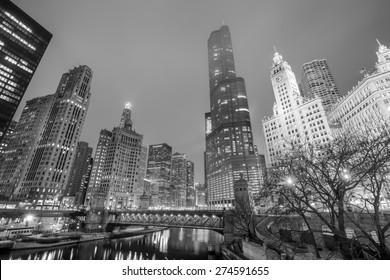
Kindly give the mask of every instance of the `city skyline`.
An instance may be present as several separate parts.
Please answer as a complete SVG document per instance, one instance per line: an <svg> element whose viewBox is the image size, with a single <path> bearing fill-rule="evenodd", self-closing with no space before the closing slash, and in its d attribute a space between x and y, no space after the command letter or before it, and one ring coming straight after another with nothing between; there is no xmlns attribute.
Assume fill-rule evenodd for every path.
<svg viewBox="0 0 390 280"><path fill-rule="evenodd" d="M271 4L254 1L210 1L203 3L180 1L145 1L141 3L99 2L94 1L94 12L88 14L91 3L87 1L73 5L68 2L37 0L33 2L13 1L16 5L34 18L54 35L14 118L18 119L26 101L36 97L54 93L61 74L78 64L90 66L94 73L91 104L80 140L87 142L95 148L102 128L112 129L118 113L126 102L131 102L134 108L135 130L143 134L145 144L167 143L173 147L173 151L186 153L195 163L195 181L203 183L204 112L208 111L209 95L207 76L207 36L222 25L222 18L229 27L234 39L233 46L237 71L245 79L251 115L254 140L262 154L260 127L262 119L272 114L273 97L272 86L269 80L269 70L275 46L279 53L287 58L292 68L298 70L306 61L326 58L341 94L345 95L362 77L358 70L372 67L377 47L376 38L385 45L390 45L385 23L390 21L385 15L389 2L379 0L374 3L362 1L328 1L324 3L310 3L313 1L282 1ZM102 20L103 15L111 20Z"/></svg>

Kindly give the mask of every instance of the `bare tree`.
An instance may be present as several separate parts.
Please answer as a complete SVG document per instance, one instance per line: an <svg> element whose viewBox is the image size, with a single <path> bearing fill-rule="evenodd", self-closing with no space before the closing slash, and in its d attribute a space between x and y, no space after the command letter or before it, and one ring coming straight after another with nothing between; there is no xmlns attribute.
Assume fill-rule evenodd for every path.
<svg viewBox="0 0 390 280"><path fill-rule="evenodd" d="M274 200L274 207L299 214L310 229L310 223L305 217L310 214L322 221L334 236L337 246L344 259L351 259L355 257L353 249L354 241L347 237L346 228L347 222L352 222L360 230L359 237L378 252L377 258L384 259L390 258L388 246L386 239L386 233L390 226L380 221L381 212L380 205L390 168L390 137L385 129L375 134L342 133L336 136L329 143L313 145L296 141L292 143L284 155L280 157L278 168L271 169L265 185L265 190L279 199ZM360 213L370 215L372 223L372 230L360 224L350 212L356 206ZM370 231L375 231L378 237L373 237ZM357 204L359 200L362 204Z"/></svg>
<svg viewBox="0 0 390 280"><path fill-rule="evenodd" d="M234 229L251 239L255 239L256 236L254 230L254 222L255 208L253 203L246 197L241 196L235 198L235 206L232 212L234 220Z"/></svg>

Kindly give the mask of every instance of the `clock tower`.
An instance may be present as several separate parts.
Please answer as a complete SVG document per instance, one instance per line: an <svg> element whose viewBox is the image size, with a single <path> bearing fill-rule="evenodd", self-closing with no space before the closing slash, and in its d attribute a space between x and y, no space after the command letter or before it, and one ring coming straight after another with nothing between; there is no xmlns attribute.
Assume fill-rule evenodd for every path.
<svg viewBox="0 0 390 280"><path fill-rule="evenodd" d="M300 105L303 101L301 95L299 94L299 90L295 75L292 70L289 64L285 61L284 61L282 56L275 50L273 61L271 68L271 74L270 76L275 97L274 111L274 115L284 114L289 112L293 109Z"/></svg>
<svg viewBox="0 0 390 280"><path fill-rule="evenodd" d="M270 76L275 98L273 115L263 120L262 124L266 147L266 161L268 166L273 167L278 165L281 156L291 148L291 145L309 143L320 145L329 140L330 134L330 129L326 119L325 112L321 102L321 98L304 99L300 94L295 75L290 66L275 49L273 61L270 71Z"/></svg>

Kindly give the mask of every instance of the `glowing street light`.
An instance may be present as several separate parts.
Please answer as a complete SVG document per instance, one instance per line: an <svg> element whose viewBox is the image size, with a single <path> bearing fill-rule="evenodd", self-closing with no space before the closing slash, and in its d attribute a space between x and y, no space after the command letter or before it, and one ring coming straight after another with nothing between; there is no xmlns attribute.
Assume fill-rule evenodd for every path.
<svg viewBox="0 0 390 280"><path fill-rule="evenodd" d="M28 226L30 221L32 221L33 217L32 215L27 215L25 218L26 224L24 225Z"/></svg>

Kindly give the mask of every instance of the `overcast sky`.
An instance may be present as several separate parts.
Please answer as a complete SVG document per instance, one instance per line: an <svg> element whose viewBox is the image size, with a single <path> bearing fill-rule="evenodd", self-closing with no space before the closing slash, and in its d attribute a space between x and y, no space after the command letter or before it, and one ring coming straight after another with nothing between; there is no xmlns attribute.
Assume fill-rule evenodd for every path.
<svg viewBox="0 0 390 280"><path fill-rule="evenodd" d="M237 75L245 78L255 142L261 151L260 131L261 119L272 114L274 98L269 76L275 46L292 67L299 82L302 63L317 59L327 59L339 90L344 94L354 86L361 77L358 70L372 68L376 60L377 39L385 45L390 46L390 33L389 0L242 0L136 0L13 0L17 5L52 33L53 37L20 105L15 120L19 117L26 100L39 96L54 93L62 74L74 66L86 64L93 69L92 96L80 141L88 141L95 151L100 130L104 128L111 129L119 123L121 112L126 102L132 102L135 131L144 135L144 144L167 143L173 147L173 151L186 153L189 159L195 161L195 181L203 183L203 152L205 148L204 125L204 114L210 110L208 81L207 40L212 31L220 28L223 19L231 31Z"/></svg>

